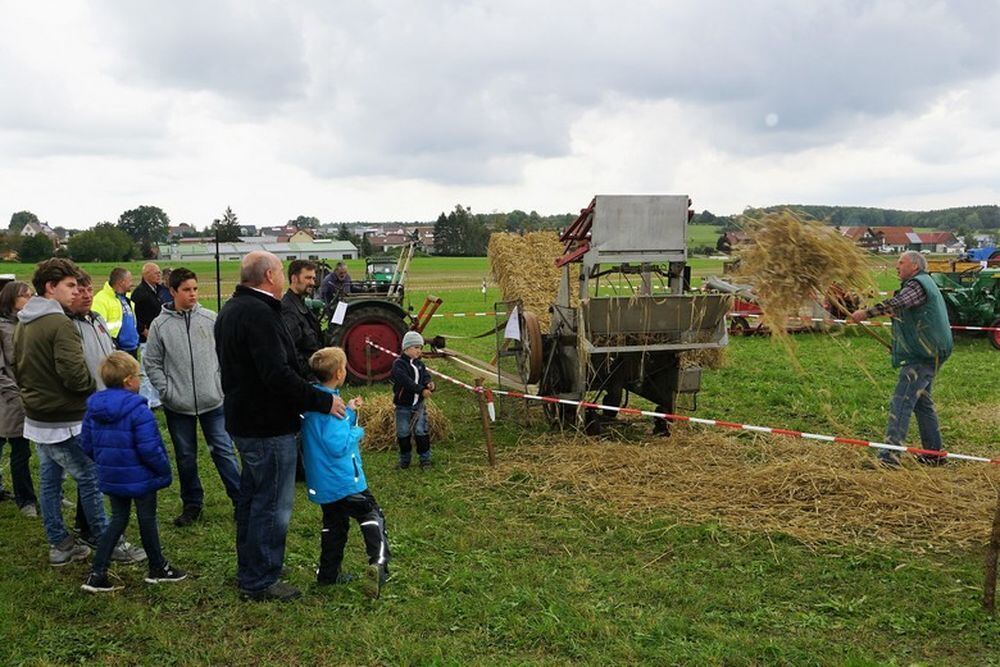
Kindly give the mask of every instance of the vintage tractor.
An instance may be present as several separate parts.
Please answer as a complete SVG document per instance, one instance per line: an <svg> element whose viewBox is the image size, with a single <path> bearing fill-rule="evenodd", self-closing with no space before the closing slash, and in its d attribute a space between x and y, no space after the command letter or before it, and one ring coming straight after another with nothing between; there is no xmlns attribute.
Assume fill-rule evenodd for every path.
<svg viewBox="0 0 1000 667"><path fill-rule="evenodd" d="M681 367L680 354L685 351L722 348L728 341L725 317L734 297L724 293L690 293L690 270L687 264L687 227L691 214L687 195L599 195L561 235L565 253L556 262L562 269L558 296L550 308L552 316L549 332L541 332L533 313L521 314L521 347L527 381L537 381L540 394L581 401L588 400L619 408L630 392L650 400L660 412L673 413L678 393L698 393L702 370L696 366ZM546 404L550 420L567 422L575 421L593 433L617 415L613 410L584 413L564 404ZM600 281L604 278L638 281L638 293L622 296L601 294ZM653 295L653 280L663 283L668 293ZM666 420L655 421L656 432L669 433ZM579 265L579 280L573 278L572 266Z"/></svg>
<svg viewBox="0 0 1000 667"><path fill-rule="evenodd" d="M385 271L387 264L383 259L373 258L368 260L366 268L366 280L353 283L351 293L337 295L325 308L322 320L326 328L327 344L344 348L347 358L348 380L354 382L387 380L391 372L393 357L385 354L373 354L365 341L369 340L393 351L400 350L403 335L410 329L421 331L441 300L427 302L416 318L403 308L404 284L415 247L411 244L403 248L398 258L391 258L392 271Z"/></svg>
<svg viewBox="0 0 1000 667"><path fill-rule="evenodd" d="M930 273L931 277L941 290L948 313L951 325L1000 328L1000 268L981 269L977 266L973 269L958 273ZM1000 331L994 330L988 332L992 345L1000 350Z"/></svg>

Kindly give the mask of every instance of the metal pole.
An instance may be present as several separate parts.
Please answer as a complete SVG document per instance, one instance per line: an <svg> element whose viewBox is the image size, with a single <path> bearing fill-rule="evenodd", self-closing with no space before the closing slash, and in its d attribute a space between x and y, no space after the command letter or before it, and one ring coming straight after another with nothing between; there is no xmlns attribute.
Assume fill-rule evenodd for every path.
<svg viewBox="0 0 1000 667"><path fill-rule="evenodd" d="M998 555L1000 555L1000 491L998 491L998 501L993 520L990 540L987 548L986 555L983 602L982 603L984 610L991 614L995 614L995 601L997 582Z"/></svg>
<svg viewBox="0 0 1000 667"><path fill-rule="evenodd" d="M487 452L488 460L491 467L496 465L495 451L489 421L488 413L485 396L482 390L483 386L483 378L478 377L473 381L477 389L476 393L479 406L483 429L486 441Z"/></svg>
<svg viewBox="0 0 1000 667"><path fill-rule="evenodd" d="M215 229L215 252L216 274L217 300L217 311L220 311L222 307L221 288L221 268L219 248L219 227L218 220L216 220Z"/></svg>
<svg viewBox="0 0 1000 667"><path fill-rule="evenodd" d="M372 370L372 350L371 346L366 344L365 346L366 362L367 385L369 386L373 383Z"/></svg>

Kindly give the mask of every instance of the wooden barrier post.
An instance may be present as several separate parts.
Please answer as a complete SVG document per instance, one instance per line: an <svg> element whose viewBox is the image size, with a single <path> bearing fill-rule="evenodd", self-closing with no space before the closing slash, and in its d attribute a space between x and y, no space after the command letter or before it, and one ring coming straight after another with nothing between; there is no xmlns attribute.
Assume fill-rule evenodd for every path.
<svg viewBox="0 0 1000 667"><path fill-rule="evenodd" d="M995 613L995 600L997 584L997 577L998 555L1000 555L1000 491L998 491L998 501L993 520L990 540L986 552L985 575L984 580L983 609L992 614Z"/></svg>
<svg viewBox="0 0 1000 667"><path fill-rule="evenodd" d="M494 445L490 425L486 400L483 389L483 378L476 377L474 381L477 391L476 391L486 443L488 459L490 465L495 466L496 462Z"/></svg>

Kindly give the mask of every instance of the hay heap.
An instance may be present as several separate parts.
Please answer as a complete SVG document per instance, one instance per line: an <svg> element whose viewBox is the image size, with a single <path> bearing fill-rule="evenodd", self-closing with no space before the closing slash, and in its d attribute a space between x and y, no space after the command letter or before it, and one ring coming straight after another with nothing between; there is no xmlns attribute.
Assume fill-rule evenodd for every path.
<svg viewBox="0 0 1000 667"><path fill-rule="evenodd" d="M706 369L718 369L726 366L727 361L726 352L726 348L703 348L681 352L679 356L681 368L688 368L696 366Z"/></svg>
<svg viewBox="0 0 1000 667"><path fill-rule="evenodd" d="M362 445L366 450L381 451L397 448L395 425L395 409L390 395L379 393L366 398L359 411L359 424L366 430ZM431 402L427 402L428 424L432 443L439 441L448 435L448 421L439 408Z"/></svg>
<svg viewBox="0 0 1000 667"><path fill-rule="evenodd" d="M988 541L999 479L990 466L954 463L944 468L926 468L904 457L902 470L888 471L864 467L873 454L837 445L819 445L764 435L732 436L679 425L669 442L600 442L571 435L531 439L501 458L497 467L486 471L486 480L477 479L475 484L508 489L519 498L544 504L547 512L576 512L581 505L597 511L640 516L657 512L690 524L716 522L739 533L787 534L808 545L885 543L916 552L976 547Z"/></svg>
<svg viewBox="0 0 1000 667"><path fill-rule="evenodd" d="M549 306L555 302L558 291L561 269L555 266L555 262L563 253L563 246L556 232L530 232L522 236L510 233L495 233L491 235L487 250L494 279L498 285L505 301L521 300L525 310L533 312L538 318L542 333L549 330L550 317Z"/></svg>
<svg viewBox="0 0 1000 667"><path fill-rule="evenodd" d="M838 289L846 289L864 293L875 289L870 266L863 250L833 227L808 219L786 209L778 212L767 213L758 218L744 218L742 225L750 238L750 243L739 251L739 276L752 284L763 311L763 321L774 334L785 334L789 317L796 315L802 307Z"/></svg>

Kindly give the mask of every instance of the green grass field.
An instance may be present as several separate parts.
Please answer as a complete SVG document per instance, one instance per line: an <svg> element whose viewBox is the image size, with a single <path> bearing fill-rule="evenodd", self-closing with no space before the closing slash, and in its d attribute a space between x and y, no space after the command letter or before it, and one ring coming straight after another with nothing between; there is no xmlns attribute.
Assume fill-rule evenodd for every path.
<svg viewBox="0 0 1000 667"><path fill-rule="evenodd" d="M502 484L489 481L477 405L462 389L445 384L433 400L450 418L452 434L435 445L434 471L395 471L393 452L365 453L365 468L371 489L385 509L393 551L392 578L379 601L367 601L357 585L319 589L311 585L319 547L320 512L299 485L286 554L290 582L304 589L304 598L286 605L242 603L235 587L234 529L227 499L204 448L199 461L207 495L204 519L188 529L175 529L170 520L180 510L176 484L160 494L160 535L167 557L194 576L178 585L147 586L141 565L113 569L128 588L100 598L79 591L87 566L49 567L41 524L20 516L11 502L0 503L0 664L602 664L1000 664L1000 623L979 611L983 555L980 550L895 548L876 543L807 546L784 534L744 532L720 522L693 522L681 512L661 509L625 514L597 504L585 493L558 498L532 492L547 479L544 467L524 472ZM805 334L792 337L799 368L767 337L732 339L725 368L705 372L697 416L880 439L895 376L877 343L853 330L834 334ZM1000 385L992 380L1000 356L982 337L962 336L934 386L947 448L964 453L1000 455ZM477 289L488 268L483 258L415 260L408 295L416 309L428 292L443 297L442 313L489 310L498 296L492 284L485 298ZM502 402L494 433L500 462L519 461L549 432L539 419L525 427L516 405ZM466 337L490 329L493 318L436 318L426 333ZM863 454L840 444L802 443L818 460ZM488 357L493 339L451 339L450 347ZM359 573L364 551L353 527L344 568ZM721 261L694 260L696 276L721 272ZM467 379L471 376L445 361L429 364ZM894 287L892 271L877 275L880 286ZM972 465L958 463L941 474L960 475ZM230 291L236 267L227 264L223 276ZM386 385L348 390L362 394L387 391ZM210 266L198 267L205 295ZM614 447L614 443L593 441L593 448ZM87 267L98 277L110 267ZM668 456L671 439L657 442ZM134 519L126 533L138 540Z"/></svg>

